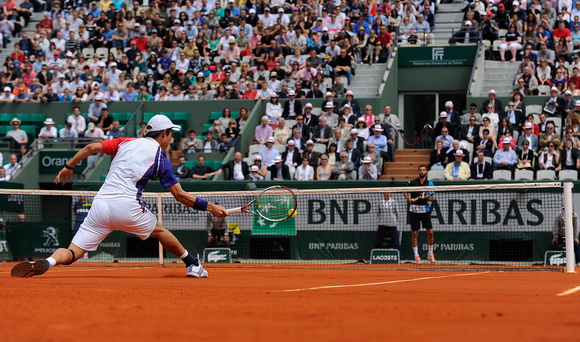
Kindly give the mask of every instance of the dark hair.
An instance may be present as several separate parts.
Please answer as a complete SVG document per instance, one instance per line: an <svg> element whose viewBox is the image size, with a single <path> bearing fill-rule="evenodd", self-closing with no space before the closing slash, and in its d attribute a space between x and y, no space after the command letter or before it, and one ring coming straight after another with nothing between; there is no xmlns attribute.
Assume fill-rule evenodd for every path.
<svg viewBox="0 0 580 342"><path fill-rule="evenodd" d="M171 134L169 133L173 131L171 130L173 129L169 128L168 129L156 131L148 132L145 136L145 137L156 138L164 132L167 132L167 134Z"/></svg>

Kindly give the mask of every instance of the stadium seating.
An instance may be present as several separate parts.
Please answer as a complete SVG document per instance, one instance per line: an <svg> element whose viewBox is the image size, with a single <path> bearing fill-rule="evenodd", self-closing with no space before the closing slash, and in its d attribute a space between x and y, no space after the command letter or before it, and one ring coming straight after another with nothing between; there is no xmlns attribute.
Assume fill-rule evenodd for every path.
<svg viewBox="0 0 580 342"><path fill-rule="evenodd" d="M560 170L558 174L558 179L561 180L578 180L578 171L576 170Z"/></svg>
<svg viewBox="0 0 580 342"><path fill-rule="evenodd" d="M516 170L514 176L514 180L533 180L534 178L534 171L530 170Z"/></svg>
<svg viewBox="0 0 580 342"><path fill-rule="evenodd" d="M556 178L556 172L553 170L538 170L536 174L536 179L539 180L555 180Z"/></svg>
<svg viewBox="0 0 580 342"><path fill-rule="evenodd" d="M512 172L508 170L495 170L493 173L493 179L496 180L511 180L512 178Z"/></svg>

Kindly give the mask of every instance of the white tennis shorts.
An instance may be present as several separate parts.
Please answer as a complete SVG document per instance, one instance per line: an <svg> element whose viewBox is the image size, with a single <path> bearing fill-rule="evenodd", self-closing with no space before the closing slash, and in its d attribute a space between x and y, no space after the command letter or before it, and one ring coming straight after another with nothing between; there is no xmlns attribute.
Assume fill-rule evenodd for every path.
<svg viewBox="0 0 580 342"><path fill-rule="evenodd" d="M73 238L72 243L82 249L88 251L95 251L103 240L113 231L119 230L134 234L143 240L147 239L156 227L157 219L152 213L148 211L144 212L139 203L135 200L130 200L124 199L112 201L100 200L93 200L92 206L87 217L81 225L77 233Z"/></svg>

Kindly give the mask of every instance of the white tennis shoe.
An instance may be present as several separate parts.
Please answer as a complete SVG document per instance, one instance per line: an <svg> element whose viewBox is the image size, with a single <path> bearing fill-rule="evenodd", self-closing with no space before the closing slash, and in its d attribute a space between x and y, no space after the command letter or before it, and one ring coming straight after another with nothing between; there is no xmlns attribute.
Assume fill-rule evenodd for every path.
<svg viewBox="0 0 580 342"><path fill-rule="evenodd" d="M189 266L188 269L186 276L189 277L202 278L206 278L208 277L208 273L200 263L198 258L194 258L195 263Z"/></svg>

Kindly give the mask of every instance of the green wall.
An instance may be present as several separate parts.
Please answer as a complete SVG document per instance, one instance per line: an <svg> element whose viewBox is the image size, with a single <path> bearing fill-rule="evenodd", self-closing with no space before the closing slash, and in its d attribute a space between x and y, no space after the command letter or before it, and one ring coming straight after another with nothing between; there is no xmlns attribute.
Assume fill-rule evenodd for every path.
<svg viewBox="0 0 580 342"><path fill-rule="evenodd" d="M472 66L466 67L401 67L398 71L398 92L412 92L427 91L431 92L454 91L459 91L466 92L469 84L469 78L472 71Z"/></svg>

